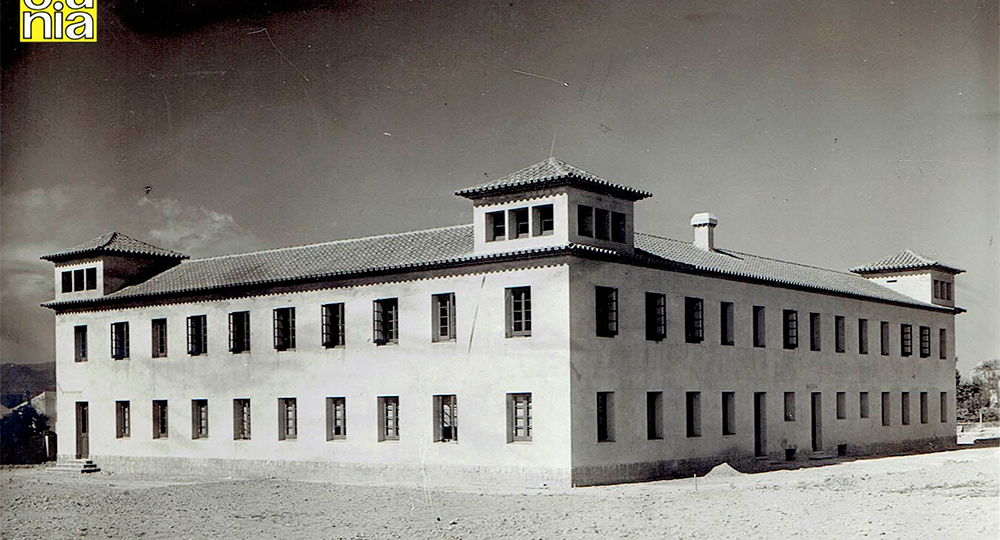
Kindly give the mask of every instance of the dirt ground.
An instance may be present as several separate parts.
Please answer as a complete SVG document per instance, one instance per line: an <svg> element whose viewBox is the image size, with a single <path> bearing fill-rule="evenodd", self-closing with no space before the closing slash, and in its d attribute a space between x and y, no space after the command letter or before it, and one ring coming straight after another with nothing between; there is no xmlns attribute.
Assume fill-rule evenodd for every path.
<svg viewBox="0 0 1000 540"><path fill-rule="evenodd" d="M187 478L153 479L99 473L91 475L45 471L41 469L8 469L1 472L0 505L2 512L2 539L88 538L199 539L208 538L354 539L389 538L740 538L822 539L889 538L1000 539L1000 448L979 448L939 453L848 462L822 467L754 474L711 474L696 481L692 479L566 490L494 491L424 491L420 489L358 486L276 480L194 479Z"/></svg>

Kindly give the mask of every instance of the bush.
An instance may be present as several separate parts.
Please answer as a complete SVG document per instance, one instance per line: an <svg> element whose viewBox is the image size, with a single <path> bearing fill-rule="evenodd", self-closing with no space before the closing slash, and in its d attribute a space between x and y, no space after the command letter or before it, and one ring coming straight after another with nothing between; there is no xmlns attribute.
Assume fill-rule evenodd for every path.
<svg viewBox="0 0 1000 540"><path fill-rule="evenodd" d="M39 463L46 460L44 445L44 436L49 430L46 416L38 413L33 407L25 406L14 410L0 422L0 463L7 464L18 464Z"/></svg>

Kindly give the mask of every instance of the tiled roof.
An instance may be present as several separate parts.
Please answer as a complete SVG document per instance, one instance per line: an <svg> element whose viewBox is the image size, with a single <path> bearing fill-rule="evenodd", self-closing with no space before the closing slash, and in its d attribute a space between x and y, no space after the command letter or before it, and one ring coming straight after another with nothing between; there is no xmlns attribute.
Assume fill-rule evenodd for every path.
<svg viewBox="0 0 1000 540"><path fill-rule="evenodd" d="M41 257L41 259L53 261L79 256L90 253L103 252L135 254L159 257L186 259L188 256L180 253L165 249L137 240L118 232L110 232L62 252Z"/></svg>
<svg viewBox="0 0 1000 540"><path fill-rule="evenodd" d="M964 270L951 266L945 264L927 257L908 249L906 249L898 253L874 263L853 268L850 271L861 274L866 273L881 273L893 271L918 269L927 268L935 268L955 274L963 273Z"/></svg>
<svg viewBox="0 0 1000 540"><path fill-rule="evenodd" d="M613 183L552 157L543 161L488 183L460 190L454 194L473 199L493 194L552 185L570 184L586 189L611 192L620 197L632 200L638 200L652 196L651 193L622 185Z"/></svg>

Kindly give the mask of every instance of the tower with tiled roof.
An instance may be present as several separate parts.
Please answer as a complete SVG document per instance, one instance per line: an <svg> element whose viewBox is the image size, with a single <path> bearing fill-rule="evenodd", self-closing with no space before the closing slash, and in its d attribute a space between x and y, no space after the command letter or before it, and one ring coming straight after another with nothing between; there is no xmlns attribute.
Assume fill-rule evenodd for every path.
<svg viewBox="0 0 1000 540"><path fill-rule="evenodd" d="M954 278L965 270L941 262L908 249L907 249L873 263L853 268L851 271L891 289L921 301L948 307L954 307Z"/></svg>

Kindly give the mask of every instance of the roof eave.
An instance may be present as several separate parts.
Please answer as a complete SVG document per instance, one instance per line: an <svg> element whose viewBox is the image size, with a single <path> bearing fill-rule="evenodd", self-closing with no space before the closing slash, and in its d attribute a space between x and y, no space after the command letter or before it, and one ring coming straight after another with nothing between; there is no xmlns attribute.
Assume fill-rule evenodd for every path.
<svg viewBox="0 0 1000 540"><path fill-rule="evenodd" d="M494 186L488 185L462 189L455 192L455 195L473 200L501 194L513 193L546 187L555 187L565 185L570 185L591 191L609 193L627 200L636 201L651 197L653 193L608 182L601 182L571 174L510 184Z"/></svg>

